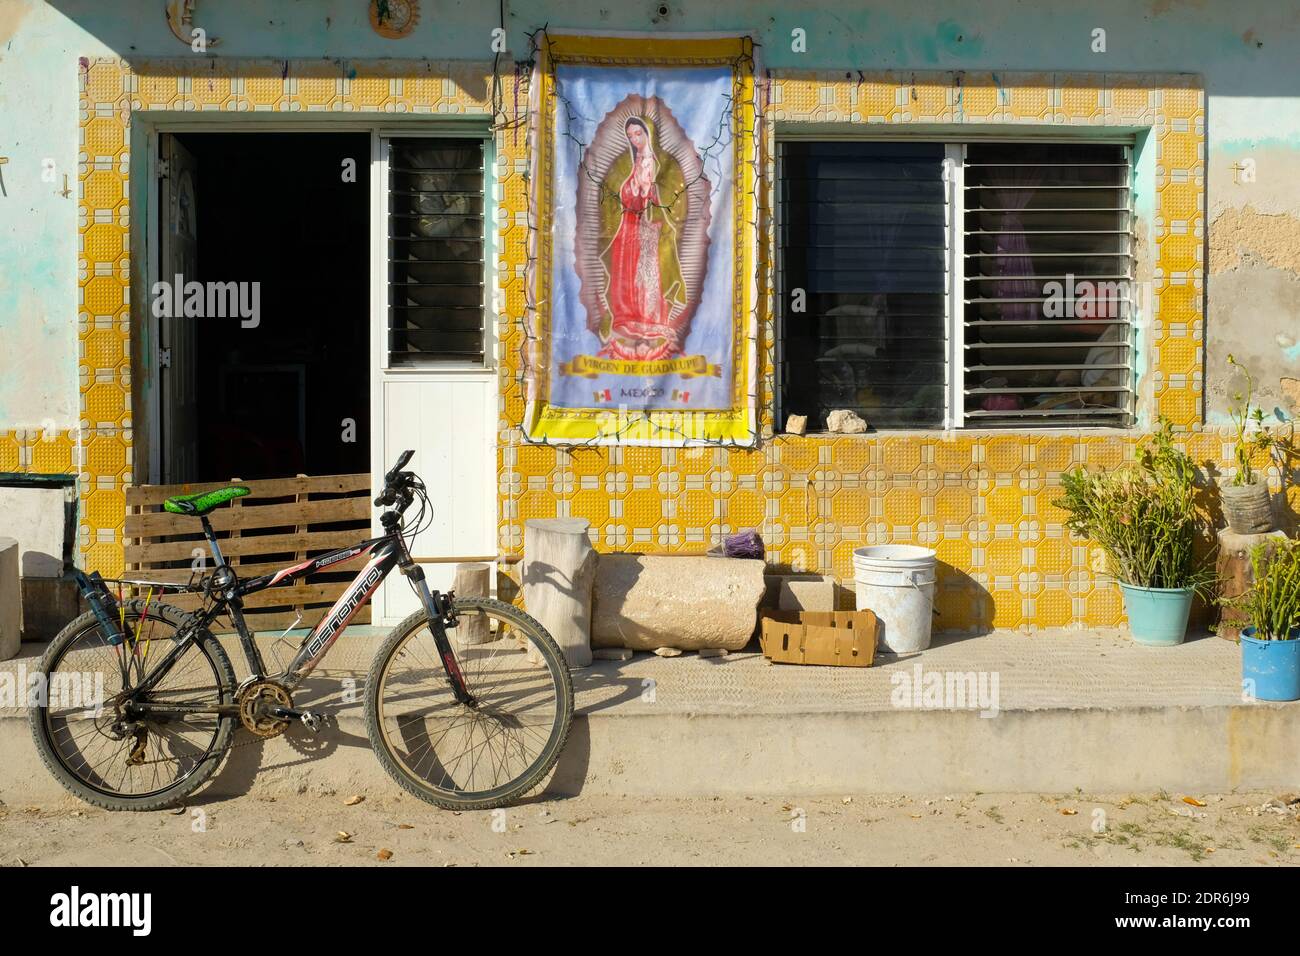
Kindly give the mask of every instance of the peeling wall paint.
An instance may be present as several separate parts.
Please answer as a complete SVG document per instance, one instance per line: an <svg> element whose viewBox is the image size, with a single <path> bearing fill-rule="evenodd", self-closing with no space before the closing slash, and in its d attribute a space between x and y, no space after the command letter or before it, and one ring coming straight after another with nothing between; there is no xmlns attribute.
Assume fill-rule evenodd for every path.
<svg viewBox="0 0 1300 956"><path fill-rule="evenodd" d="M1225 210L1212 220L1209 238L1210 258L1210 274L1215 275L1239 269L1243 264L1261 263L1276 269L1300 274L1300 217L1286 213L1262 214L1250 204L1243 208Z"/></svg>
<svg viewBox="0 0 1300 956"><path fill-rule="evenodd" d="M1256 385L1254 402L1272 417L1300 417L1300 407L1283 391L1283 379L1300 374L1300 217L1290 212L1259 213L1252 204L1241 208L1225 209L1211 220L1209 228L1209 281L1212 291L1207 318L1207 379L1208 421L1216 424L1228 421L1228 410L1238 404L1233 397L1244 389L1244 377L1228 373L1227 356L1231 354L1249 369Z"/></svg>

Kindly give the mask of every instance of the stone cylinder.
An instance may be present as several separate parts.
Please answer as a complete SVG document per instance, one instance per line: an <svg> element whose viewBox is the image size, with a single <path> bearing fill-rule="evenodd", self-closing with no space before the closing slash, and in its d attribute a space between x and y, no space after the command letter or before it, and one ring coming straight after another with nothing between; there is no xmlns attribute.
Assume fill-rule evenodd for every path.
<svg viewBox="0 0 1300 956"><path fill-rule="evenodd" d="M564 653L569 667L584 667L592 662L590 638L591 594L596 565L596 554L590 543L588 520L575 518L528 519L525 524L524 560L521 574L525 608L551 635Z"/></svg>
<svg viewBox="0 0 1300 956"><path fill-rule="evenodd" d="M488 563L461 563L456 566L455 576L452 589L457 598L490 597L491 567ZM469 614L462 617L453 633L460 644L467 645L487 643L490 638L489 620L483 614Z"/></svg>
<svg viewBox="0 0 1300 956"><path fill-rule="evenodd" d="M1286 535L1282 531L1254 534L1241 534L1225 528L1218 532L1218 547L1216 565L1220 600L1237 599L1250 588L1254 581L1251 551L1262 543L1266 548L1265 564L1279 544L1287 541ZM1220 616L1216 630L1217 636L1235 642L1239 641L1241 630L1249 624L1242 611L1224 603L1220 608Z"/></svg>
<svg viewBox="0 0 1300 956"><path fill-rule="evenodd" d="M635 650L723 648L736 651L748 644L756 628L758 607L765 591L763 560L718 557L603 554L597 559L592 614L592 645L599 647L627 647Z"/></svg>

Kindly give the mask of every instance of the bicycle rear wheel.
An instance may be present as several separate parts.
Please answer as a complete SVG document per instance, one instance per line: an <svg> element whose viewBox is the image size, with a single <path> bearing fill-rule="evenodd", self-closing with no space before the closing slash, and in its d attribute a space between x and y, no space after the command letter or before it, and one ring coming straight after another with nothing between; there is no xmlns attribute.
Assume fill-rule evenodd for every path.
<svg viewBox="0 0 1300 956"><path fill-rule="evenodd" d="M192 625L186 612L167 605L131 600L122 605L126 640L112 645L94 613L88 612L69 623L51 642L40 662L44 694L28 711L35 745L46 767L67 790L88 803L112 810L156 810L175 805L204 783L218 767L232 740L235 718L214 713L141 713L125 700L127 693L156 668ZM213 635L203 629L149 692L138 699L143 703L211 710L233 704L235 677L229 659Z"/></svg>
<svg viewBox="0 0 1300 956"><path fill-rule="evenodd" d="M487 598L467 598L455 602L460 626L449 630L459 666L475 702L461 705L455 698L423 611L411 615L395 629L376 655L365 687L368 733L379 762L404 789L423 800L445 809L470 810L500 807L520 799L539 784L556 763L570 729L574 706L571 678L562 652L538 621L509 604ZM469 646L455 637L474 628L486 640Z"/></svg>

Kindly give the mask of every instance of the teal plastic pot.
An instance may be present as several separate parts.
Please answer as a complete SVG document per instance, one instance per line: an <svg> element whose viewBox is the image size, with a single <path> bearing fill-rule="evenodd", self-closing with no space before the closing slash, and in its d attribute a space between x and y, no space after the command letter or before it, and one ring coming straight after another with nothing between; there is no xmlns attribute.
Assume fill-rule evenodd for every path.
<svg viewBox="0 0 1300 956"><path fill-rule="evenodd" d="M1148 646L1173 646L1184 642L1194 592L1192 588L1167 589L1161 588L1147 588L1121 583L1124 607L1129 620L1132 637L1137 643Z"/></svg>
<svg viewBox="0 0 1300 956"><path fill-rule="evenodd" d="M1288 640L1263 640L1256 637L1256 627L1246 627L1241 634L1243 689L1256 699L1275 701L1300 701L1300 628L1292 629Z"/></svg>

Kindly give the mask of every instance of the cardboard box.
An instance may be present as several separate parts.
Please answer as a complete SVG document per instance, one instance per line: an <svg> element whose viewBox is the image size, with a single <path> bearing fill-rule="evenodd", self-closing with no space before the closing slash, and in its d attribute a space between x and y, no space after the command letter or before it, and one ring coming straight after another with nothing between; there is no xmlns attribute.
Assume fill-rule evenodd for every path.
<svg viewBox="0 0 1300 956"><path fill-rule="evenodd" d="M767 612L762 619L760 642L764 656L777 663L868 667L873 663L878 631L878 621L872 610L856 611L808 612Z"/></svg>

